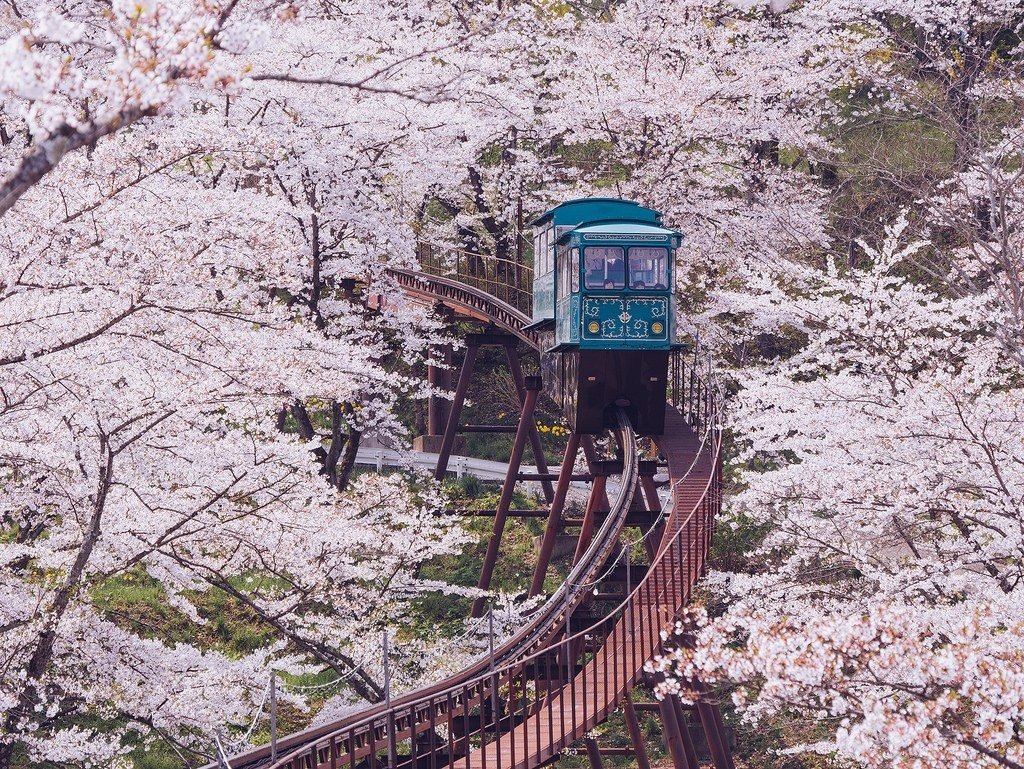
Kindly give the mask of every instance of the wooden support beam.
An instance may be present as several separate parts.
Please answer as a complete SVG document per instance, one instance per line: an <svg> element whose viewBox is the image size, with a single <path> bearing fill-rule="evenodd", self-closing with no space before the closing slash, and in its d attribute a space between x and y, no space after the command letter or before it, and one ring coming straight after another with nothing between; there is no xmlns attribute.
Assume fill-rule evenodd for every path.
<svg viewBox="0 0 1024 769"><path fill-rule="evenodd" d="M596 510L598 506L606 507L607 501L606 488L607 476L599 475L595 477L585 510L584 517L572 562L574 566L581 560L591 540L595 526Z"/></svg>
<svg viewBox="0 0 1024 769"><path fill-rule="evenodd" d="M580 442L580 436L576 433L570 433L559 473L559 478L546 523L539 554L529 593L529 598L542 592L544 581L553 551L559 527L558 525L563 511L572 472Z"/></svg>
<svg viewBox="0 0 1024 769"><path fill-rule="evenodd" d="M702 699L696 702L696 710L700 719L715 769L735 769L727 741L721 716L716 705Z"/></svg>
<svg viewBox="0 0 1024 769"><path fill-rule="evenodd" d="M613 475L621 475L623 471L623 462L620 460L601 460L588 463L588 468L591 474L608 476Z"/></svg>
<svg viewBox="0 0 1024 769"><path fill-rule="evenodd" d="M699 766L695 747L689 731L689 724L680 699L676 696L672 696L671 699L676 713L677 721L680 727L680 731L684 749L688 759L694 767Z"/></svg>
<svg viewBox="0 0 1024 769"><path fill-rule="evenodd" d="M451 344L434 345L431 353L431 357L427 367L427 381L431 386L440 389L450 389L452 350ZM428 409L427 434L432 436L441 434L447 415L447 404L444 398L437 395L431 395L428 399ZM433 361L439 362L442 366L434 365Z"/></svg>
<svg viewBox="0 0 1024 769"><path fill-rule="evenodd" d="M450 408L435 472L435 478L440 481L444 478L454 442L459 421L475 364L478 347L474 345L469 345L466 350L454 396L453 402Z"/></svg>
<svg viewBox="0 0 1024 769"><path fill-rule="evenodd" d="M589 762L591 769L603 769L603 763L601 757L601 753L595 740L589 737L585 739L585 743Z"/></svg>
<svg viewBox="0 0 1024 769"><path fill-rule="evenodd" d="M505 346L506 359L521 403L525 403L526 386L520 360L513 339L513 343ZM529 427L529 438L537 469L539 474L548 474L548 469L539 432L533 419L531 416ZM554 489L550 480L542 480L542 487L547 503L551 504L554 499Z"/></svg>
<svg viewBox="0 0 1024 769"><path fill-rule="evenodd" d="M657 474L658 468L658 464L656 461L648 460L643 460L638 463L638 475L641 477L648 477L653 478L653 476Z"/></svg>
<svg viewBox="0 0 1024 769"><path fill-rule="evenodd" d="M457 428L457 433L515 433L519 427L515 425L495 425L469 424Z"/></svg>
<svg viewBox="0 0 1024 769"><path fill-rule="evenodd" d="M593 474L595 465L600 461L594 444L593 436L585 435L581 443L589 471ZM610 502L606 494L604 498L601 502L601 509L605 510L610 509Z"/></svg>
<svg viewBox="0 0 1024 769"><path fill-rule="evenodd" d="M699 763L690 763L690 759L685 748L680 726L674 706L670 699L666 698L659 703L659 709L664 727L663 739L672 759L674 769L699 769Z"/></svg>
<svg viewBox="0 0 1024 769"><path fill-rule="evenodd" d="M477 587L482 590L489 589L492 574L497 558L501 539L515 488L518 473L529 430L529 426L533 424L533 415L541 384L539 378L532 377L526 382L527 388L523 408L509 463L505 481L496 511L494 524ZM472 617L482 617L486 597L480 596L474 602L472 609Z"/></svg>
<svg viewBox="0 0 1024 769"><path fill-rule="evenodd" d="M657 510L660 512L662 506L658 495L656 486L652 476L640 476L640 482L646 504L647 510Z"/></svg>
<svg viewBox="0 0 1024 769"><path fill-rule="evenodd" d="M639 769L651 769L650 759L646 749L643 733L640 727L637 711L630 692L626 691L624 705L625 720L636 757Z"/></svg>

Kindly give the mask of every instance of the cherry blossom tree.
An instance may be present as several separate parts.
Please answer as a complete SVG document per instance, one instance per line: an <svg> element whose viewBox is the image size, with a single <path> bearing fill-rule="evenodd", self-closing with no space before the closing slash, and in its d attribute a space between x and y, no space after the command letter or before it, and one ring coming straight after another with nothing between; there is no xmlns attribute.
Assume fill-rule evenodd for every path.
<svg viewBox="0 0 1024 769"><path fill-rule="evenodd" d="M461 114L449 99L500 64L475 46L481 28L499 32L500 15L451 5L351 4L342 9L286 3L88 3L21 3L4 11L7 39L2 55L4 178L0 291L0 450L3 485L0 716L0 767L27 753L29 760L112 762L135 746L164 742L186 763L209 756L215 726L245 723L255 712L270 668L294 672L328 669L346 682L337 702L381 698L379 631L410 624L410 602L423 592L452 589L416 575L424 561L458 551L466 540L456 522L436 514L442 502L433 483L401 476L350 478L358 435L368 429L401 435L393 402L421 388L392 364L395 358L414 363L434 337L427 310L391 301L387 315L367 314L359 291L388 292L387 266L412 264L415 215L458 139ZM142 618L110 612L96 596L121 579L154 583L188 640L166 638ZM262 632L260 647L243 653L223 648L207 630L214 592ZM408 635L396 686L409 686L437 658L431 642ZM447 25L450 14L466 12L464 25Z"/></svg>
<svg viewBox="0 0 1024 769"><path fill-rule="evenodd" d="M1022 751L1015 727L1020 719L1019 643L1012 626L1020 610L1022 431L1018 359L999 340L998 330L1013 321L994 295L950 298L921 286L899 272L927 242L899 243L900 223L880 250L867 249L873 266L846 276L805 275L807 299L778 295L775 300L810 337L800 353L746 377L738 405L743 421L743 461L771 469L745 474L746 488L732 500L733 515L767 527L760 553L772 566L768 573L717 575L718 587L733 600L724 617L699 624L693 649L685 649L661 663L674 665L682 680L735 681L751 685L736 696L752 718L789 710L833 724L836 738L811 747L851 758L866 766L907 766L942 759L958 766L1019 765Z"/></svg>
<svg viewBox="0 0 1024 769"><path fill-rule="evenodd" d="M823 143L810 159L824 172L816 184L837 215L817 220L826 238L821 247L769 252L763 260L746 259L705 306L728 359L771 336L768 356L738 359L747 365L733 373L740 388L732 415L738 436L740 489L730 502L731 526L754 526L765 532L752 572L713 574L711 583L726 604L720 617L697 613L678 650L658 664L671 675L665 689L694 695L694 687L733 682L735 700L750 720L804 717L818 722L829 738L801 748L864 766L1021 766L1019 636L1022 494L1020 313L1022 116L1019 8L1002 3L870 4L797 4L775 19L806 51L786 65L797 70L825 55L835 62L832 87L844 109L821 112L814 127ZM853 174L870 207L843 196ZM878 145L908 140L933 144Z"/></svg>
<svg viewBox="0 0 1024 769"><path fill-rule="evenodd" d="M257 708L269 670L330 671L345 682L320 717L381 697L378 632L407 626L410 602L423 591L452 589L417 576L423 562L459 550L465 535L441 515L438 488L423 479L352 475L353 457L365 430L403 437L395 405L426 390L406 373L441 335L428 309L402 303L387 269L414 266L417 238L511 258L520 252L520 219L565 196L614 192L659 208L688 235L678 289L684 324L729 363L739 392L732 410L743 485L729 504L733 522L769 531L757 555L770 570L713 576L726 613L698 621L689 647L663 662L678 684L732 682L752 719L799 711L821 719L831 737L812 748L869 766L932 764L1020 766L1019 646L1021 378L1024 307L1021 261L1021 12L1011 0L960 2L657 3L640 0L578 6L521 2L258 2L247 0L21 3L5 5L0 63L0 458L1 769L24 753L31 760L114 762L134 745L163 742L188 762L209 753L216 724L244 725ZM98 599L107 586L131 578L156 587L190 641L176 643ZM226 601L264 634L256 649L228 649L209 633L211 597ZM462 659L409 632L398 651L400 687ZM388 294L386 315L365 310L364 293Z"/></svg>

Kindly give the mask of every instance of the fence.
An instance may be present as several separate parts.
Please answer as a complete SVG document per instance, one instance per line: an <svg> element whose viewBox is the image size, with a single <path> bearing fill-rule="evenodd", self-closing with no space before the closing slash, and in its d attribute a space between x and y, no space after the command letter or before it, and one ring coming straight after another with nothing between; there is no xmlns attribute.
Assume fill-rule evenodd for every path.
<svg viewBox="0 0 1024 769"><path fill-rule="evenodd" d="M427 243L420 243L418 247L419 270L423 273L457 281L486 292L529 316L532 312L533 268L513 260L473 253L462 250L442 247Z"/></svg>

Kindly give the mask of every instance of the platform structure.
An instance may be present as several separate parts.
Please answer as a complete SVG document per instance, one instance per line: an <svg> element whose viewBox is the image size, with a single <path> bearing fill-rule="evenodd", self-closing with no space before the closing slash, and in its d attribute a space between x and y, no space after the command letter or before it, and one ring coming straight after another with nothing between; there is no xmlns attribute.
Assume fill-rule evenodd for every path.
<svg viewBox="0 0 1024 769"><path fill-rule="evenodd" d="M734 769L718 705L709 696L688 708L672 697L655 703L636 701L636 693L654 684L644 665L663 650L661 632L671 630L706 567L715 518L721 507L721 426L718 393L681 352L672 355L664 435L653 436L663 463L642 459L630 420L620 410L611 456L599 456L591 436L570 433L561 465L554 472L545 462L533 414L544 387L539 377L524 376L521 355L539 353L539 341L529 327L532 278L527 267L482 255L421 249L419 271L392 271L392 277L407 295L479 326L465 336L466 349L450 405L435 402L429 407L427 447L436 449L435 477L448 473L459 433L485 428L460 421L479 347L501 345L519 397L520 413L516 426L491 426L515 436L496 509L462 513L493 516L493 526L478 585L487 591L508 519L524 512L511 509L514 487L522 480L538 481L543 487L546 510L529 512L546 518L529 595L542 594L558 535L573 529L576 538L571 572L524 627L509 640L456 675L335 722L294 734L226 761L231 769L266 767L300 769L535 769L582 745L592 769L602 769L602 755L633 755L640 769L651 769L637 712L656 708L674 769L699 769L695 732L701 734L714 769ZM627 749L602 746L590 731L621 708L632 743ZM572 483L589 484L583 516L567 517L565 501ZM449 387L450 351L439 350L435 359L442 365L427 375L436 386ZM667 503L659 495L658 473L667 474ZM573 470L580 449L585 453L587 472ZM474 617L484 613L483 598L473 604ZM528 446L536 465L522 466ZM629 540L637 526L644 534L639 542Z"/></svg>

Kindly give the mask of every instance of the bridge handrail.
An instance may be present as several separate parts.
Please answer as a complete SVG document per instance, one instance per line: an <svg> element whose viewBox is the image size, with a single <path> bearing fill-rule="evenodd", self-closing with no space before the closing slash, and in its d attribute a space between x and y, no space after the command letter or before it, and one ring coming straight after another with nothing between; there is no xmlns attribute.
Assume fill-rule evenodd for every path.
<svg viewBox="0 0 1024 769"><path fill-rule="evenodd" d="M503 329L535 349L540 350L537 334L526 329L531 319L528 314L480 288L469 286L457 280L425 273L395 268L388 271L405 290L430 296L435 300L468 314L476 319L485 321Z"/></svg>
<svg viewBox="0 0 1024 769"><path fill-rule="evenodd" d="M414 715L420 710L437 702L483 690L488 684L496 691L502 681L511 681L530 664L547 663L554 651L563 651L567 655L574 644L581 643L613 619L629 616L633 619L632 632L636 633L637 619L642 623L642 631L656 637L672 617L658 616L642 609L639 598L642 592L659 591L660 596L672 580L662 572L668 563L669 575L681 564L686 563L688 580L682 592L687 593L700 574L710 544L711 524L720 492L717 472L711 472L698 500L687 513L677 511L670 500L665 511L675 531L652 560L646 575L608 616L554 645L549 645L469 678L458 676L459 680L446 688L428 687L411 701L407 697L393 703L390 709L376 709L360 720L319 736L315 741L280 758L269 769L297 766L296 761L303 752L315 752L322 746L334 751L331 743L347 735L352 739L358 734L374 730L377 725L393 731L395 722L406 714ZM721 448L721 434L716 404L708 403L702 411L709 416L705 443L710 437L711 466L716 467ZM568 578L545 605L556 613L559 628L564 624L565 591L571 588ZM692 552L683 540L687 539L696 546L694 527L702 534L699 550ZM647 659L644 654L627 678L636 678ZM717 402L713 389L703 390L703 397ZM537 616L524 631L537 627L537 623L546 624ZM541 705L542 697L536 686L534 705ZM573 740L574 730L560 741L567 744ZM491 741L510 739L507 733ZM590 585L577 586L575 590L588 590ZM315 767L319 762L314 759L309 765ZM696 560L700 562L699 567L691 568ZM487 664L486 657L476 664ZM621 695L615 691L615 703ZM677 513L686 517L678 521ZM581 564L591 559L583 558Z"/></svg>
<svg viewBox="0 0 1024 769"><path fill-rule="evenodd" d="M628 419L623 416L620 425L623 431L623 469L616 497L610 502L611 513L606 516L584 555L552 596L521 630L495 650L495 663L504 663L512 656L514 660L542 644L553 628L561 627L561 617L567 607L573 610L588 590L594 563L605 560L616 543L618 533L631 506L638 470L636 440ZM405 711L414 710L418 704L435 700L449 691L459 688L461 683L452 684L447 688L441 688L457 678L459 682L476 681L473 673L489 666L489 659L479 659L460 672L435 684L420 688L394 699L389 709L382 702L368 707L364 719L338 728L316 727L294 734L282 741L285 750L296 748L269 767L282 767L304 750L308 750L324 740ZM231 759L245 758L246 753Z"/></svg>
<svg viewBox="0 0 1024 769"><path fill-rule="evenodd" d="M442 278L453 279L475 288L481 289L510 305L527 316L532 314L533 271L531 267L516 260L484 254L427 242L420 242L418 249L419 270L426 274Z"/></svg>
<svg viewBox="0 0 1024 769"><path fill-rule="evenodd" d="M406 714L411 720L415 732L416 718L424 705L429 708L439 701L477 689L492 680L495 686L516 669L525 670L526 665L548 659L554 650L568 651L569 647L607 624L611 618L636 615L636 602L642 590L657 589L657 581L666 560L693 563L695 555L702 565L710 542L711 523L719 492L718 472L712 471L698 500L682 522L675 522L682 513L668 504L664 512L673 525L670 538L653 560L647 573L641 581L608 617L554 645L542 643L564 624L566 609L572 609L588 586L579 583L589 579L595 562L605 563L618 537L606 536L615 516L609 514L587 552L566 580L524 628L496 651L493 662L486 658L478 660L456 675L393 700L389 708L382 703L364 710L364 718L342 725L324 725L295 734L278 743L283 752L272 767L282 767L289 764L297 769L302 763L300 757L312 752L311 766L317 766L317 751L326 743L331 751L337 749L336 741L347 734L351 738L369 730L372 736L377 726L389 730L393 740L396 721ZM681 411L691 426L702 426L712 437L712 467L716 467L720 451L719 397L692 365L687 372L681 353L672 356L668 400ZM623 452L626 459L620 493L632 495L634 483L625 475L636 472L634 450ZM684 531L689 538L693 526L698 524L704 529L699 551L682 553ZM263 748L233 758L231 764L240 759L246 766L269 757ZM528 311L514 306L509 308L521 314L515 320L528 317ZM620 511L629 508L631 500L611 507ZM699 569L682 589L686 593L698 575ZM425 269L424 273L437 281L439 277ZM439 278L443 284L455 283L449 278ZM645 660L630 674L635 676ZM504 740L508 735L498 735L497 740ZM662 592L672 585L662 584ZM527 342L536 347L536 341L531 339Z"/></svg>

